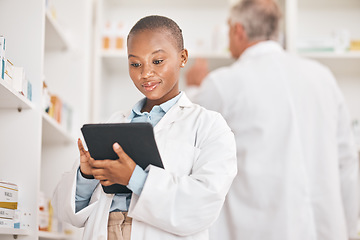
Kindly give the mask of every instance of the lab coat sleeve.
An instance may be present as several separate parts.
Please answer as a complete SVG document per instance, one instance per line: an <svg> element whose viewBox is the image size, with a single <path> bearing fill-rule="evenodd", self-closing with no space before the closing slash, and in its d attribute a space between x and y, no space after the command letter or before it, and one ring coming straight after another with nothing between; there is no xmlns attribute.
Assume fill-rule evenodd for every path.
<svg viewBox="0 0 360 240"><path fill-rule="evenodd" d="M97 203L98 198L99 194L98 188L96 188L91 198L89 205L81 210L77 212L75 210L76 206L75 201L76 187L77 171L79 167L79 159L78 159L72 170L63 174L61 179L58 184L54 192L52 200L52 204L54 211L55 217L56 215L59 220L67 222L77 227L83 227L94 208Z"/></svg>
<svg viewBox="0 0 360 240"><path fill-rule="evenodd" d="M142 192L140 196L132 195L132 199L129 211L129 216L170 233L181 236L188 236L207 229L215 221L219 214L223 204L225 197L236 174L237 169L236 164L236 148L233 134L222 117L218 113L214 113L214 117L212 124L208 124L207 129L201 129L202 132L206 132L206 136L202 136L201 142L192 167L192 171L190 175L179 176L164 169L150 165L147 179Z"/></svg>
<svg viewBox="0 0 360 240"><path fill-rule="evenodd" d="M359 214L359 201L358 197L359 191L359 182L358 178L359 168L359 161L357 153L350 126L350 118L346 107L345 102L340 92L338 92L340 100L339 109L338 132L338 149L340 169L341 188L343 203L348 230L349 237L353 238L357 237L357 225Z"/></svg>

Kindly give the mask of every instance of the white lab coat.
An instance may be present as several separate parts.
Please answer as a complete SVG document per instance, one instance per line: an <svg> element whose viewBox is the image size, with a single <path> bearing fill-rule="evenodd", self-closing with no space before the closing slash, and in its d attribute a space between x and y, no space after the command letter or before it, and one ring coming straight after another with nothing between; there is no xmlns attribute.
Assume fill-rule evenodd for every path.
<svg viewBox="0 0 360 240"><path fill-rule="evenodd" d="M237 146L238 173L231 187L219 219L210 230L210 240L346 240L350 235L355 236L358 211L358 188L357 184L358 172L358 160L351 134L350 121L343 97L330 71L318 63L287 54L276 42L266 40L247 49L233 65L216 70L209 74L200 88L190 99L209 109L221 112L235 135Z"/></svg>
<svg viewBox="0 0 360 240"><path fill-rule="evenodd" d="M198 105L191 103L184 93L175 105L171 108L154 128L155 137L165 170L154 166L149 166L148 176L140 196L133 194L128 213L133 219L131 235L131 240L146 240L199 239L203 240L208 239L208 228L217 218L231 184L236 173L236 148L234 136L227 124L220 114L206 110ZM107 222L113 194L105 194L99 184L93 194L89 205L75 214L76 172L79 165L78 162L72 171L64 174L54 194L53 205L55 212L60 219L79 227L85 226L83 240L107 239ZM126 122L130 112L125 114L121 113L115 114L108 122Z"/></svg>

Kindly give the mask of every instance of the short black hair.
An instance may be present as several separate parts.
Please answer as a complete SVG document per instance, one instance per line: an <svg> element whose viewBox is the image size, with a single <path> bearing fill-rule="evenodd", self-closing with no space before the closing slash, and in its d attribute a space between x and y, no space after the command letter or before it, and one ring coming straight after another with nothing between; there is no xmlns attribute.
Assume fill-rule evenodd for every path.
<svg viewBox="0 0 360 240"><path fill-rule="evenodd" d="M174 38L176 45L179 49L179 50L183 50L184 48L184 43L183 38L182 31L175 21L169 18L163 16L155 15L151 15L145 17L141 19L133 26L128 35L127 39L129 39L130 35L132 35L142 31L149 30L154 30L159 29L168 31L173 38Z"/></svg>

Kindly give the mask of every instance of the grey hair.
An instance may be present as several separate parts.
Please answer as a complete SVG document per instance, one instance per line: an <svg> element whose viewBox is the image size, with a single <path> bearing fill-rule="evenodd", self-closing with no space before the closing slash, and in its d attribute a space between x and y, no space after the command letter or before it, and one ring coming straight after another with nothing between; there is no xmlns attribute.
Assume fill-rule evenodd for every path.
<svg viewBox="0 0 360 240"><path fill-rule="evenodd" d="M248 37L249 41L272 40L278 40L279 22L281 17L281 13L278 6L276 2L272 0L242 0L233 6L230 12L230 23L238 23L242 24Z"/></svg>

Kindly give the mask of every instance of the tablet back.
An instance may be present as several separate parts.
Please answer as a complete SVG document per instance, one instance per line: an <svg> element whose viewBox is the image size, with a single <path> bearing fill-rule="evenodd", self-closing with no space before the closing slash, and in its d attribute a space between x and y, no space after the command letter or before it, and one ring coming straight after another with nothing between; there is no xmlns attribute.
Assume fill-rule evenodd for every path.
<svg viewBox="0 0 360 240"><path fill-rule="evenodd" d="M153 128L150 123L107 123L103 124L85 124L81 129L83 135L91 157L97 160L110 159L115 160L119 158L113 150L113 143L118 142L123 149L141 168L145 169L150 164L163 168L163 165L155 142ZM115 184L110 186L103 186L104 192L109 193L132 193L125 185Z"/></svg>

